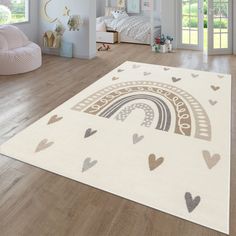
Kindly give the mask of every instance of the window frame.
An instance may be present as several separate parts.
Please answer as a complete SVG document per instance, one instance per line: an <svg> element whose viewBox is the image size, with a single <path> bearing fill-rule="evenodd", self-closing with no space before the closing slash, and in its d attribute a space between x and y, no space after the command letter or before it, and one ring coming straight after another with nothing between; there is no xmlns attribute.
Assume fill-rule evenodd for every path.
<svg viewBox="0 0 236 236"><path fill-rule="evenodd" d="M25 8L25 13L26 19L24 21L18 22L13 22L5 23L1 24L0 22L0 26L12 24L13 25L25 24L30 23L30 10L31 4L30 2L32 1L28 0L25 0L26 3Z"/></svg>

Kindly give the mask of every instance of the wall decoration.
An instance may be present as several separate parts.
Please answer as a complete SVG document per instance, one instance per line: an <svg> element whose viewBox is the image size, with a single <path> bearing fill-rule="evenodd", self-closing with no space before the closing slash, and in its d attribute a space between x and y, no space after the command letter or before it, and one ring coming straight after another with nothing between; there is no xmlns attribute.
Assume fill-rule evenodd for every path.
<svg viewBox="0 0 236 236"><path fill-rule="evenodd" d="M66 6L65 5L63 16L69 16L70 14L70 9Z"/></svg>
<svg viewBox="0 0 236 236"><path fill-rule="evenodd" d="M79 31L80 27L82 24L83 23L82 20L79 15L71 15L67 24L69 28L69 31Z"/></svg>
<svg viewBox="0 0 236 236"><path fill-rule="evenodd" d="M125 0L117 0L117 7L120 8L125 8Z"/></svg>
<svg viewBox="0 0 236 236"><path fill-rule="evenodd" d="M153 0L142 0L141 7L142 7L142 11L151 11L153 6Z"/></svg>
<svg viewBox="0 0 236 236"><path fill-rule="evenodd" d="M140 0L127 0L127 12L130 13L138 13L136 14L140 13Z"/></svg>
<svg viewBox="0 0 236 236"><path fill-rule="evenodd" d="M47 10L48 4L53 0L43 0L42 4L42 8L41 13L44 19L50 23L53 23L57 21L59 19L57 18L52 18L48 15Z"/></svg>

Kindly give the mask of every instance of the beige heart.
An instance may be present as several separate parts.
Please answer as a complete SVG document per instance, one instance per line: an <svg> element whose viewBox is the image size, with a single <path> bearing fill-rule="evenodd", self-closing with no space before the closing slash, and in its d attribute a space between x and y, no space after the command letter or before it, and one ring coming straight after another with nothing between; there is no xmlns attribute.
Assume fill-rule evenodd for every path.
<svg viewBox="0 0 236 236"><path fill-rule="evenodd" d="M206 163L209 169L211 169L215 166L216 166L219 161L220 161L221 157L219 154L215 154L211 156L210 152L205 150L201 153L203 153L203 156Z"/></svg>
<svg viewBox="0 0 236 236"><path fill-rule="evenodd" d="M119 77L113 77L112 80L114 81L119 79Z"/></svg>
<svg viewBox="0 0 236 236"><path fill-rule="evenodd" d="M215 91L219 90L220 88L221 87L217 86L212 85L211 88Z"/></svg>
<svg viewBox="0 0 236 236"><path fill-rule="evenodd" d="M49 142L47 141L49 140L45 139L41 141L38 145L35 151L36 153L46 149L53 145L55 143L53 142Z"/></svg>
<svg viewBox="0 0 236 236"><path fill-rule="evenodd" d="M149 157L149 165L150 171L152 171L156 169L158 167L164 162L164 158L162 157L161 157L157 159L155 154L151 154Z"/></svg>
<svg viewBox="0 0 236 236"><path fill-rule="evenodd" d="M48 125L55 123L63 119L63 117L60 117L56 115L55 115L53 116L52 116L48 122Z"/></svg>

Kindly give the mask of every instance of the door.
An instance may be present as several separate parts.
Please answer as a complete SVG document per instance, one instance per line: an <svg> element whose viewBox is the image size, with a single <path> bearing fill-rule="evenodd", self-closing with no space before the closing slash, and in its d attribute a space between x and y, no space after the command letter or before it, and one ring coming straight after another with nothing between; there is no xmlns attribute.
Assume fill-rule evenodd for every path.
<svg viewBox="0 0 236 236"><path fill-rule="evenodd" d="M177 5L178 13L177 18L178 16L178 30L177 34L178 40L178 48L186 49L199 50L203 50L203 20L204 16L203 9L203 0L177 0L178 5Z"/></svg>
<svg viewBox="0 0 236 236"><path fill-rule="evenodd" d="M209 55L218 54L232 54L233 49L232 30L232 0L208 0L208 53Z"/></svg>

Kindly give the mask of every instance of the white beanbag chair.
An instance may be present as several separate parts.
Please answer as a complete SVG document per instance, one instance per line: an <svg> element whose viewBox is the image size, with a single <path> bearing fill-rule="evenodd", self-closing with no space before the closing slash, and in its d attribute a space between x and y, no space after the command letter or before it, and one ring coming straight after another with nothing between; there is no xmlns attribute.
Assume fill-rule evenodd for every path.
<svg viewBox="0 0 236 236"><path fill-rule="evenodd" d="M29 41L25 34L16 27L11 25L0 26L0 75L9 75L23 73L28 72L34 70L38 68L42 65L42 59L41 48L36 44Z"/></svg>

